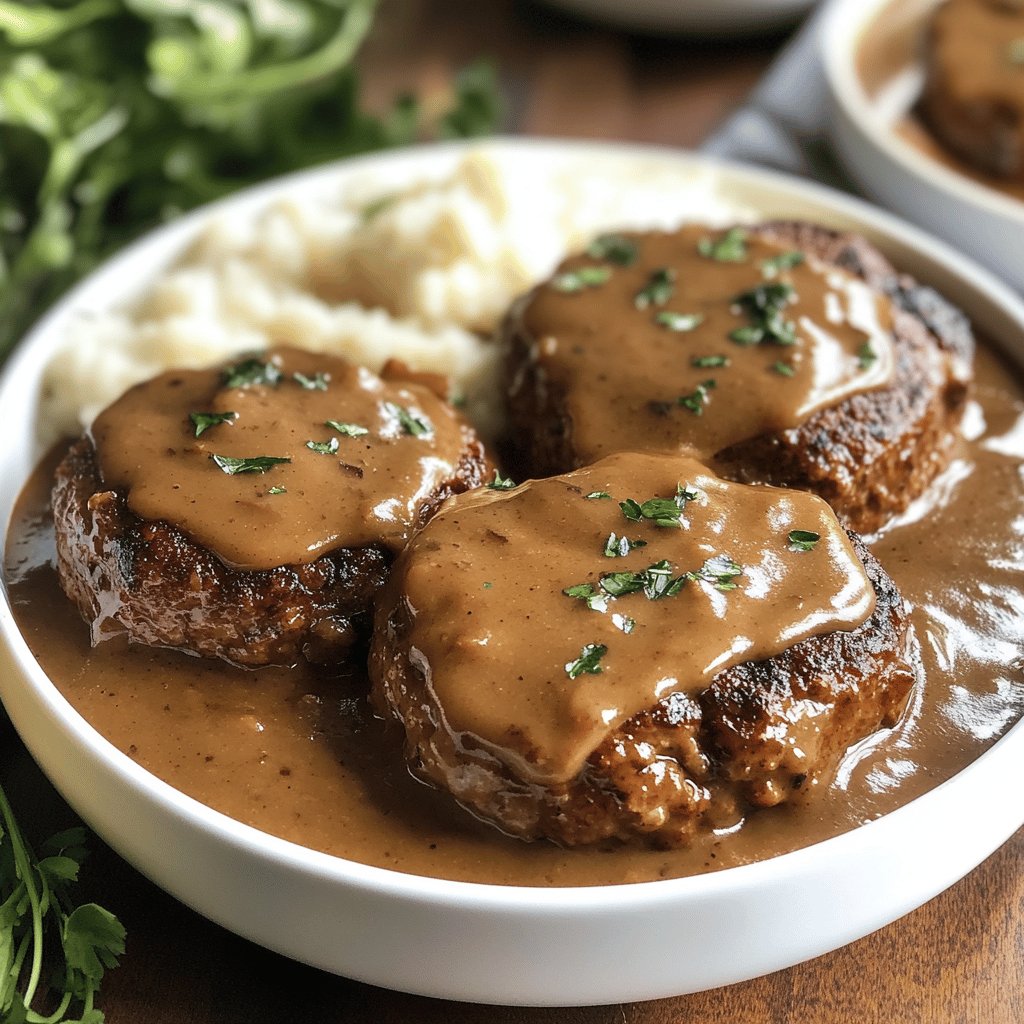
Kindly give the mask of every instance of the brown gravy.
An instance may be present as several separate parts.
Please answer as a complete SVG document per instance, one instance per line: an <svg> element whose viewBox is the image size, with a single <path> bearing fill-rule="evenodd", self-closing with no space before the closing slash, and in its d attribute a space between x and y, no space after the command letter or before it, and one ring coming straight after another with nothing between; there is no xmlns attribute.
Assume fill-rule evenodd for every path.
<svg viewBox="0 0 1024 1024"><path fill-rule="evenodd" d="M786 805L752 816L734 833L708 837L690 849L669 852L629 847L564 850L549 844L512 840L454 808L444 796L413 780L404 767L397 730L367 712L365 680L354 676L331 677L311 669L242 671L223 664L110 641L90 650L87 629L61 594L53 569L53 540L47 505L53 461L42 464L24 491L12 521L6 557L6 583L18 623L37 659L69 701L96 729L145 768L196 799L244 823L314 849L373 865L428 876L502 884L557 886L624 883L688 875L761 860L815 843L891 811L949 778L980 755L1024 713L1024 390L1003 363L984 349L978 354L976 400L967 417L968 436L949 470L907 514L874 542L873 549L911 603L926 675L900 728L849 754L834 784L803 806Z"/></svg>
<svg viewBox="0 0 1024 1024"><path fill-rule="evenodd" d="M1024 182L988 174L951 151L933 134L920 116L917 105L923 83L922 50L928 20L936 6L933 0L892 0L868 26L859 44L856 57L858 74L866 93L881 114L889 121L895 134L925 156L964 177L995 191L1019 200L1024 200Z"/></svg>

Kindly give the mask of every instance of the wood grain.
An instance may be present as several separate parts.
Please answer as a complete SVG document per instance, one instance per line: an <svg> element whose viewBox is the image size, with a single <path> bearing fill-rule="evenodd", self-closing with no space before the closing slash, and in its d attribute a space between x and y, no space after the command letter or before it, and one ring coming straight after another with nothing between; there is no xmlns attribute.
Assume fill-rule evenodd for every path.
<svg viewBox="0 0 1024 1024"><path fill-rule="evenodd" d="M571 1009L516 1009L454 1004L385 991L318 972L265 951L200 918L157 889L107 848L99 846L84 875L81 895L113 907L128 927L128 950L121 967L108 977L100 1001L110 1024L408 1024L842 1024L889 1021L900 1024L1019 1024L1024 1020L1024 830L966 879L906 918L846 948L797 967L730 988L657 1002ZM381 109L399 92L414 89L440 108L452 71L484 53L496 59L510 101L504 130L531 134L622 139L693 147L741 101L776 51L778 39L717 43L645 40L583 25L534 5L506 0L384 0L380 22L363 61L366 100ZM0 725L0 782L15 800L29 832L38 837L74 821L72 814L39 773L18 741ZM623 950L623 973L643 950Z"/></svg>

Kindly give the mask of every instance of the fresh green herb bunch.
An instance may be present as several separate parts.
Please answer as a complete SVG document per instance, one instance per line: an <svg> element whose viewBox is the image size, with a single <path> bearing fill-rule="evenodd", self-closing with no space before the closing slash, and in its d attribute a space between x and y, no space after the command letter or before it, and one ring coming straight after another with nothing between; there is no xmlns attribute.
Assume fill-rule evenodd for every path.
<svg viewBox="0 0 1024 1024"><path fill-rule="evenodd" d="M114 916L94 903L75 906L70 895L86 853L84 828L73 828L55 835L41 845L39 858L35 856L21 833L4 792L0 788L0 1019L7 1024L103 1024L104 1016L93 1004L105 970L117 966L117 957L124 951L125 929ZM52 1002L48 1013L40 1013L32 1007L48 998Z"/></svg>
<svg viewBox="0 0 1024 1024"><path fill-rule="evenodd" d="M469 67L454 83L452 109L428 125L414 97L403 96L381 117L362 111L354 59L374 21L376 0L50 0L0 0L0 361L46 305L104 257L149 227L246 184L340 156L407 143L424 136L463 137L491 133L500 115L494 73L485 63Z"/></svg>

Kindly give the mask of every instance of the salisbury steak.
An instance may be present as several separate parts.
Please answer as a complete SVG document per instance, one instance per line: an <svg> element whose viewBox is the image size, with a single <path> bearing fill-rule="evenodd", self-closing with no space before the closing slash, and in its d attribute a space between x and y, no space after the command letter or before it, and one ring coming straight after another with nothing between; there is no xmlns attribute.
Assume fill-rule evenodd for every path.
<svg viewBox="0 0 1024 1024"><path fill-rule="evenodd" d="M865 239L806 224L778 222L720 233L689 227L672 234L652 233L604 238L514 305L503 327L512 444L521 475L544 475L566 471L618 450L691 451L728 477L815 491L830 503L846 526L864 533L876 530L913 500L948 462L968 392L974 341L968 321L935 292L898 273Z"/></svg>
<svg viewBox="0 0 1024 1024"><path fill-rule="evenodd" d="M811 495L724 482L690 459L622 453L563 477L530 482L506 493L476 492L451 501L400 556L379 602L370 665L374 700L403 724L412 770L449 793L468 810L513 835L571 845L640 837L659 845L683 845L699 832L735 825L748 811L802 798L830 779L849 746L898 721L915 678L915 660L904 603L890 579L856 536L847 536L823 501Z"/></svg>
<svg viewBox="0 0 1024 1024"><path fill-rule="evenodd" d="M1024 182L1024 5L1017 0L948 0L937 8L930 24L925 48L927 72L920 108L933 134L950 150L975 167L994 176Z"/></svg>
<svg viewBox="0 0 1024 1024"><path fill-rule="evenodd" d="M341 658L369 626L371 603L396 552L448 495L482 484L490 467L475 434L447 404L420 383L383 380L342 360L293 350L280 350L230 366L201 371L172 371L134 388L98 417L89 434L74 445L57 470L53 499L59 574L65 591L91 626L93 643L122 632L134 642L170 647L248 667Z"/></svg>

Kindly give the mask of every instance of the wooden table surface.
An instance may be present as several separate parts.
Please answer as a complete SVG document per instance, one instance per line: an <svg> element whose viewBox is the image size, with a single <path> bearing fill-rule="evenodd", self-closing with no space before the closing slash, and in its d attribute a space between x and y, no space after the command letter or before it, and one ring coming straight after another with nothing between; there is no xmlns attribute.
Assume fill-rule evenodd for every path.
<svg viewBox="0 0 1024 1024"><path fill-rule="evenodd" d="M108 976L99 1001L109 1024L314 1024L417 1022L540 1024L830 1024L889 1021L895 1024L1020 1024L1024 1019L1024 830L966 879L910 916L846 948L798 967L727 989L657 1002L573 1009L509 1009L448 1003L388 992L318 972L261 949L200 918L157 889L96 840L80 894L112 908L128 928L128 948L121 967ZM642 40L572 22L540 7L503 0L384 0L379 28L364 55L366 101L380 105L397 90L412 87L429 96L440 94L451 71L485 52L497 59L510 100L506 130L533 134L637 140L694 147L742 99L775 54L780 39L719 43ZM73 814L46 783L18 741L0 727L0 780L35 838L73 821ZM1008 799L1020 791L1020 780L1007 780ZM623 971L628 973L630 950L623 950Z"/></svg>

